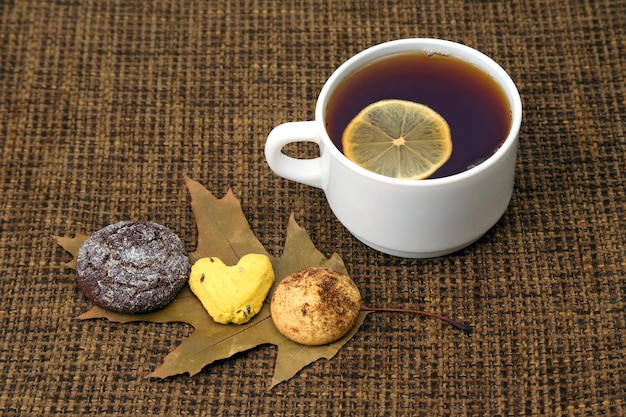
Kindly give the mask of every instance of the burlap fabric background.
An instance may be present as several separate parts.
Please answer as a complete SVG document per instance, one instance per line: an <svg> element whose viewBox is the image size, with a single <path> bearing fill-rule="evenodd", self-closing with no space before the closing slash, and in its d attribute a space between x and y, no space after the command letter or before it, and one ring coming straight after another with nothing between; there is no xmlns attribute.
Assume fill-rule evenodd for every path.
<svg viewBox="0 0 626 417"><path fill-rule="evenodd" d="M511 416L515 415L624 416L626 411L625 154L626 3L620 0L394 1L103 1L15 1L0 2L0 133L1 147L0 408L2 415L338 415ZM431 260L408 260L382 255L357 242L334 218L320 190L283 180L268 170L262 150L269 130L283 121L312 119L316 97L325 79L350 55L380 42L405 37L439 37L478 48L502 64L519 86L525 108L514 197L505 216L482 240L460 253ZM275 357L274 346L264 346L205 368L200 374L153 381L144 377L193 330L188 325L119 324L101 320L81 322L74 318L90 306L77 289L73 272L60 265L71 258L50 237L90 232L122 219L153 220L174 229L192 250L197 237L183 175L196 179L220 197L231 187L240 201L254 231L273 254L281 252L289 216L292 211L323 254L340 253L369 305L425 309L458 318L475 326L470 337L439 321L406 315L374 314L334 359L317 361L290 380L268 391ZM314 155L316 150L306 147L295 152Z"/></svg>

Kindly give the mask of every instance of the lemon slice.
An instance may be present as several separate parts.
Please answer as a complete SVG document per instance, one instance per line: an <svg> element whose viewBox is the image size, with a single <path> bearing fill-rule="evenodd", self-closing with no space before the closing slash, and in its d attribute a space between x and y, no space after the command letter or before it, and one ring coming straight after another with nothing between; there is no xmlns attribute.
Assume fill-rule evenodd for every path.
<svg viewBox="0 0 626 417"><path fill-rule="evenodd" d="M342 136L343 151L346 157L362 167L379 174L400 179L424 179L431 175L448 160L452 152L452 143L449 126L443 117L428 106L410 101L391 99L376 102L366 107L349 123Z"/></svg>

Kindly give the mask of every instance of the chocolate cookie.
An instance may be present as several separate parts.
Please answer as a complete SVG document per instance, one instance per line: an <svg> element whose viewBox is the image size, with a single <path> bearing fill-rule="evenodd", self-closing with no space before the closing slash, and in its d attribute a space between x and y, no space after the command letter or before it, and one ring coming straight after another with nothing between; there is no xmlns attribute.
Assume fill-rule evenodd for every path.
<svg viewBox="0 0 626 417"><path fill-rule="evenodd" d="M77 283L83 294L96 305L108 310L125 313L141 313L159 309L169 303L188 280L190 267L185 247L178 237L169 229L156 223L123 221L106 227L94 233L85 241L78 254L77 263Z"/></svg>
<svg viewBox="0 0 626 417"><path fill-rule="evenodd" d="M361 298L359 290L350 277L330 269L319 267L310 267L294 273L283 279L276 287L272 297L270 307L272 320L281 334L295 342L307 345L320 345L334 342L344 336L355 324L361 309Z"/></svg>

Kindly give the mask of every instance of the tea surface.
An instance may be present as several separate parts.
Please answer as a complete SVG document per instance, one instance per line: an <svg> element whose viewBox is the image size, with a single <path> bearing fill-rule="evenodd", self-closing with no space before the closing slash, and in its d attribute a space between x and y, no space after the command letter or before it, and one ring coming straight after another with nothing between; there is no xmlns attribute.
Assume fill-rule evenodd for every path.
<svg viewBox="0 0 626 417"><path fill-rule="evenodd" d="M438 55L427 55L422 53L396 55L376 61L348 76L335 90L329 100L326 110L326 128L337 149L342 150L342 135L349 122L364 108L370 104L383 99L403 99L427 105L443 116L450 126L453 148L451 158L429 178L439 178L462 172L486 160L498 149L508 134L511 124L511 118L508 101L500 86L490 77L474 66L459 59Z"/></svg>

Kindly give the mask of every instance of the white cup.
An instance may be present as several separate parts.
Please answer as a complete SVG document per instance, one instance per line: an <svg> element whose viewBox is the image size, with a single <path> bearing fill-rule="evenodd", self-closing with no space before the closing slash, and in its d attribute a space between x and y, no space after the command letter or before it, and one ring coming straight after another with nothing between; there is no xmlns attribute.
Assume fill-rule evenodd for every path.
<svg viewBox="0 0 626 417"><path fill-rule="evenodd" d="M410 258L425 258L445 255L461 249L473 243L486 233L501 217L509 204L513 190L518 137L522 116L522 106L518 90L506 72L489 57L467 46L445 40L417 38L392 41L374 46L359 53L344 63L332 74L323 87L317 101L314 121L291 122L282 124L273 129L267 138L265 156L269 167L281 177L322 189L335 216L358 239L372 248L394 256ZM360 167L351 161L334 145L325 128L325 113L328 101L333 92L344 79L367 64L384 57L412 52L433 53L452 56L476 66L495 80L507 98L511 116L511 123L508 135L496 152L483 162L463 172L445 177L420 180L402 180L377 174ZM320 156L312 159L296 159L282 153L283 146L293 142L314 142L319 146Z"/></svg>

